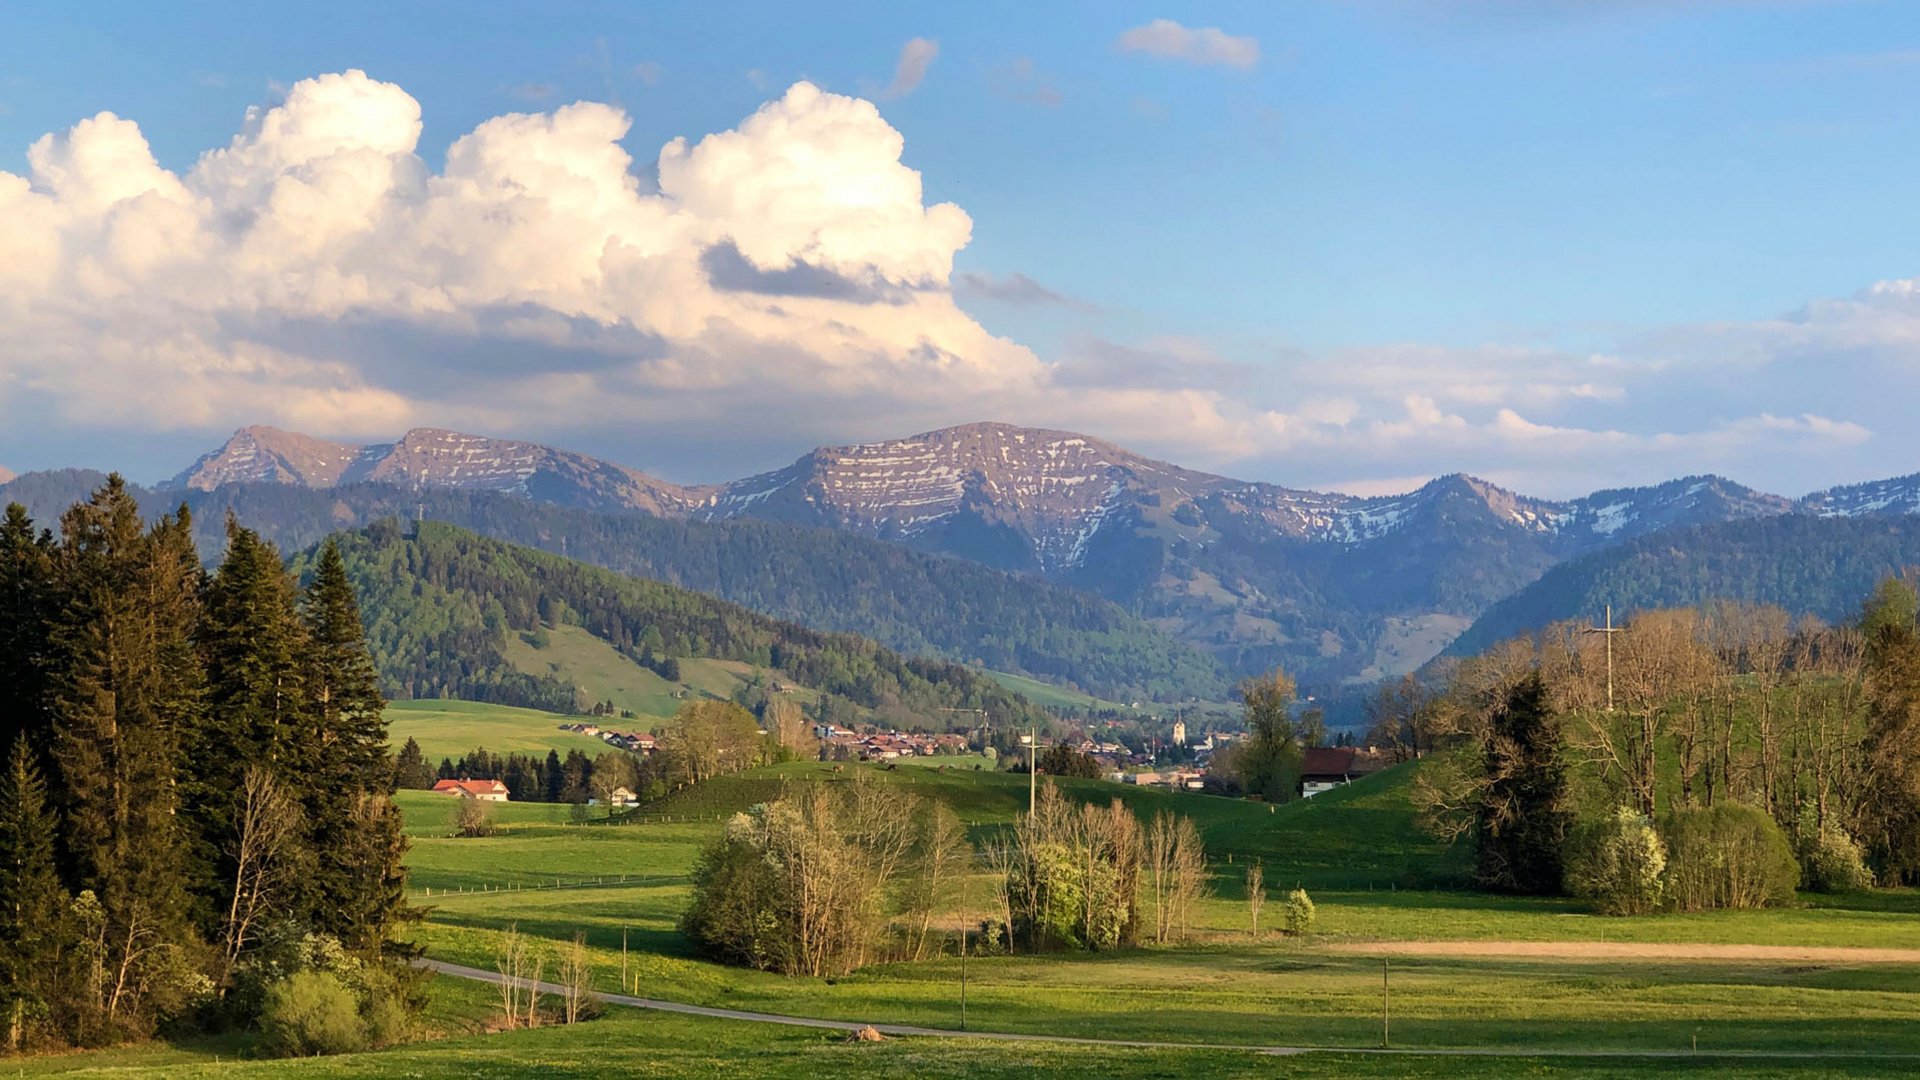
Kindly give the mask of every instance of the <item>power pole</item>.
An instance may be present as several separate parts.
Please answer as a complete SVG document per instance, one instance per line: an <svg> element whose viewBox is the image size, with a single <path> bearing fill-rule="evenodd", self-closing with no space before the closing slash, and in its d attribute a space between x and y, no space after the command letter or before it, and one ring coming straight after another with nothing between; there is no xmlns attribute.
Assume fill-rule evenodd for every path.
<svg viewBox="0 0 1920 1080"><path fill-rule="evenodd" d="M1033 820L1035 814L1037 802L1037 726L1035 726L1027 740L1030 758L1029 768L1030 788L1029 811L1029 821Z"/></svg>
<svg viewBox="0 0 1920 1080"><path fill-rule="evenodd" d="M1390 960L1383 957L1383 1013L1382 1018L1383 1030L1382 1047L1391 1046L1390 1037L1390 991L1389 980Z"/></svg>
<svg viewBox="0 0 1920 1080"><path fill-rule="evenodd" d="M1600 634L1604 636L1606 648L1607 680L1607 697L1606 710L1609 714L1614 711L1614 675L1613 636L1624 631L1625 627L1614 627L1612 620L1610 603L1605 607L1605 624L1600 627L1589 627L1582 633L1591 634Z"/></svg>

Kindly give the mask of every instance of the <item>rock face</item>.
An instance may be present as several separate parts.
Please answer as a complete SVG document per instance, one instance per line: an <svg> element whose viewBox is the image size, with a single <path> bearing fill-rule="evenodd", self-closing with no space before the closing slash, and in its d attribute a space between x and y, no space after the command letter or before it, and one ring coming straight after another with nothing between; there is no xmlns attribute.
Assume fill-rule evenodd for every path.
<svg viewBox="0 0 1920 1080"><path fill-rule="evenodd" d="M571 507L607 510L637 510L664 516L683 515L697 496L680 487L626 467L540 444L487 438L434 429L414 429L392 444L360 445L337 443L258 425L243 429L172 480L170 486L209 491L230 483L283 483L322 488L358 482L377 482L410 487L447 487L508 492Z"/></svg>
<svg viewBox="0 0 1920 1080"><path fill-rule="evenodd" d="M175 479L178 486L211 489L230 483L283 483L322 487L362 482L499 491L569 507L716 521L745 517L854 533L1056 580L1113 599L1244 673L1281 665L1307 680L1338 681L1398 674L1427 660L1468 622L1562 561L1669 528L1800 514L1835 516L1920 513L1920 476L1843 488L1794 500L1755 491L1718 477L1700 476L1562 501L1531 498L1465 475L1443 476L1408 494L1367 498L1236 480L1156 461L1094 438L1068 432L981 422L888 441L817 449L782 469L711 487L677 486L631 468L538 444L419 429L392 443L358 447L265 428L247 428Z"/></svg>

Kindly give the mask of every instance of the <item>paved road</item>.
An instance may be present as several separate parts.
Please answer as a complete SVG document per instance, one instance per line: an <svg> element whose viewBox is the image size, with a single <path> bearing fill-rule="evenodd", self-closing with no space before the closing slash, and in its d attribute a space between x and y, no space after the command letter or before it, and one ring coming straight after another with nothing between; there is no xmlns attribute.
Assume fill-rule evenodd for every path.
<svg viewBox="0 0 1920 1080"><path fill-rule="evenodd" d="M1047 1034L964 1031L885 1023L866 1023L719 1008L620 994L595 994L607 1004L713 1018L851 1032L870 1026L885 1035L1084 1045L1124 1048L1234 1050L1268 1055L1287 1056L1313 1053L1494 1058L1617 1058L1658 1059L1698 1057L1762 1060L1831 1060L1920 1061L1920 1054L1835 1051L1709 1051L1697 1054L1689 1050L1605 1050L1489 1048L1401 1048L1309 1046L1263 1046L1090 1038ZM416 964L441 974L499 985L504 977L497 972L422 958ZM563 986L543 981L535 983L541 993L563 995Z"/></svg>

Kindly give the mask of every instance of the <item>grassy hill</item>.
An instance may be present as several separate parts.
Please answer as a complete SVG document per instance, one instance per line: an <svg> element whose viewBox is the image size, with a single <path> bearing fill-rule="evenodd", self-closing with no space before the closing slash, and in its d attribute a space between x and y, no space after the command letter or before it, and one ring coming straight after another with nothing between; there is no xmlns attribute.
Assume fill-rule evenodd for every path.
<svg viewBox="0 0 1920 1080"><path fill-rule="evenodd" d="M575 748L591 756L607 750L607 746L596 738L559 730L559 725L578 717L503 705L438 699L392 701L386 713L391 743L398 746L411 737L419 743L430 766L444 757L458 759L462 754L481 747L503 756L511 752L543 755L551 748L563 756Z"/></svg>
<svg viewBox="0 0 1920 1080"><path fill-rule="evenodd" d="M848 709L884 709L890 720L946 726L951 710L982 709L998 724L1044 723L1044 711L981 673L951 662L905 658L862 637L821 632L773 619L705 595L486 538L440 523L424 522L410 532L391 521L337 538L361 600L369 643L389 697L481 700L556 711L573 710L582 698L618 691L654 714L671 711L660 697L666 682L650 683L617 659L663 671L672 657L698 692L719 692L755 668L831 697L840 720ZM545 638L554 656L535 657L534 642ZM734 667L698 666L687 672L689 660L711 661Z"/></svg>
<svg viewBox="0 0 1920 1080"><path fill-rule="evenodd" d="M532 677L556 679L577 687L580 708L603 700L644 717L670 717L685 701L703 699L731 700L737 692L778 674L745 662L694 658L678 659L680 680L669 681L581 627L562 625L508 636L502 656L516 669ZM818 703L820 692L790 683L789 698L804 707Z"/></svg>

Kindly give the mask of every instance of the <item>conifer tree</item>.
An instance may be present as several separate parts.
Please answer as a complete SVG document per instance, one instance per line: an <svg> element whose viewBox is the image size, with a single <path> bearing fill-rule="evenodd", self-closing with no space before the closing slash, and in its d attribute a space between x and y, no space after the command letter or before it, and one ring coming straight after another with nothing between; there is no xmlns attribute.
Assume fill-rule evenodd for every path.
<svg viewBox="0 0 1920 1080"><path fill-rule="evenodd" d="M566 776L562 766L561 759L556 750L550 749L542 773L545 786L545 802L558 803L565 801L563 796L566 788Z"/></svg>
<svg viewBox="0 0 1920 1080"><path fill-rule="evenodd" d="M1486 781L1476 813L1476 877L1485 888L1521 893L1550 894L1561 891L1563 854L1571 815L1567 807L1565 769L1560 757L1562 734L1545 684L1537 670L1515 685L1492 717L1483 748Z"/></svg>
<svg viewBox="0 0 1920 1080"><path fill-rule="evenodd" d="M387 729L383 714L386 703L380 692L378 675L368 650L355 592L336 542L329 540L322 548L312 581L305 591L302 612L308 646L307 689L317 713L318 732L325 755L338 763L344 783L357 789L393 791L393 779L387 752Z"/></svg>
<svg viewBox="0 0 1920 1080"><path fill-rule="evenodd" d="M181 513L144 532L138 509L119 476L62 517L61 541L54 555L59 600L50 620L48 700L54 731L53 759L63 825L65 875L72 890L91 890L97 902L95 977L76 995L82 1035L149 1030L160 1012L180 1002L186 958L200 945L188 922L182 821L175 815L182 732L192 731L199 714L200 677L189 631L196 613L197 561L192 558L190 521Z"/></svg>
<svg viewBox="0 0 1920 1080"><path fill-rule="evenodd" d="M307 907L315 924L330 929L356 948L378 949L404 906L404 872L398 861L407 848L391 798L395 780L377 674L367 649L356 597L336 544L325 544L300 606L306 644L305 679L312 717L313 760L307 790L313 864L306 879Z"/></svg>
<svg viewBox="0 0 1920 1080"><path fill-rule="evenodd" d="M8 1050L18 1049L24 1039L29 1018L46 1013L49 996L56 991L61 919L66 900L55 867L55 827L47 802L47 792L28 737L16 738L0 777L0 1019Z"/></svg>
<svg viewBox="0 0 1920 1080"><path fill-rule="evenodd" d="M273 546L228 519L228 552L207 586L199 636L206 672L207 719L196 731L184 780L186 811L195 828L193 869L204 925L211 928L234 879L233 854L237 846L243 779L249 764L267 766L289 790L305 791L318 756L304 683L305 632L295 610L293 584ZM289 861L303 868L293 879L306 880L306 853L296 850Z"/></svg>
<svg viewBox="0 0 1920 1080"><path fill-rule="evenodd" d="M44 668L48 611L52 598L52 538L46 530L36 532L22 505L9 503L0 524L0 754L6 754L17 734L25 734L44 749L48 736L44 697Z"/></svg>
<svg viewBox="0 0 1920 1080"><path fill-rule="evenodd" d="M395 789L406 790L428 789L434 784L434 772L425 761L423 752L416 739L410 735L395 759Z"/></svg>

